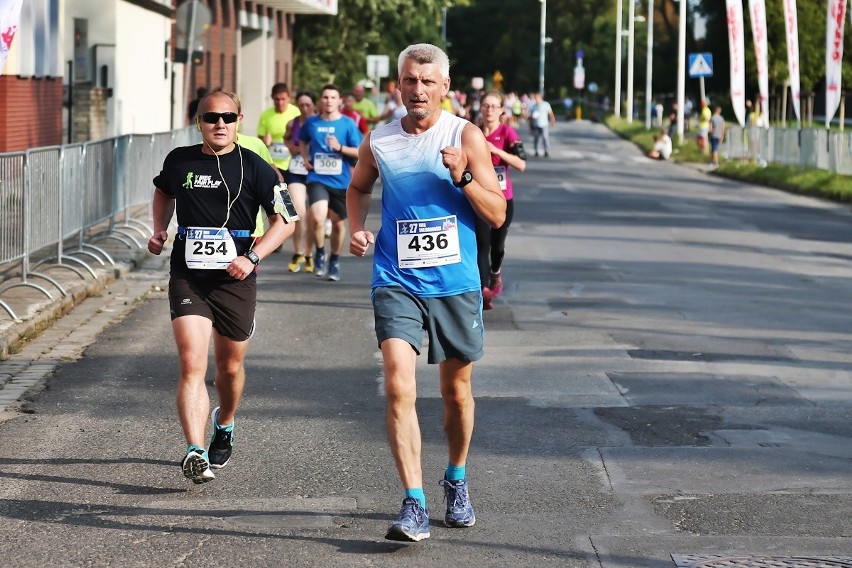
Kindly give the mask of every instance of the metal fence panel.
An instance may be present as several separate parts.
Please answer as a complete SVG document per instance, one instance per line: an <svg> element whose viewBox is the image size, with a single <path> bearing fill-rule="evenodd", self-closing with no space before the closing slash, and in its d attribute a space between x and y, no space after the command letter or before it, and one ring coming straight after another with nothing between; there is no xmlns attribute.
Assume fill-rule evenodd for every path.
<svg viewBox="0 0 852 568"><path fill-rule="evenodd" d="M111 217L115 210L113 206L114 174L114 140L110 139L85 144L84 156L85 178L84 197L84 227L91 227Z"/></svg>
<svg viewBox="0 0 852 568"><path fill-rule="evenodd" d="M831 142L830 147L831 151L830 164L833 171L843 175L852 176L852 133L846 132L836 132L831 134Z"/></svg>
<svg viewBox="0 0 852 568"><path fill-rule="evenodd" d="M84 164L84 147L82 143L63 146L60 159L62 182L61 201L62 205L61 216L61 233L59 237L63 240L79 233L85 225L84 216L85 173Z"/></svg>
<svg viewBox="0 0 852 568"><path fill-rule="evenodd" d="M152 179L154 175L153 148L155 135L134 135L131 144L131 158L128 164L129 180L128 200L130 205L134 206L149 203L152 198Z"/></svg>
<svg viewBox="0 0 852 568"><path fill-rule="evenodd" d="M28 188L26 197L27 201L27 210L28 252L33 252L58 242L61 236L60 232L61 228L59 221L61 214L61 168L59 167L61 150L59 146L35 149L27 151L27 168Z"/></svg>
<svg viewBox="0 0 852 568"><path fill-rule="evenodd" d="M801 130L795 129L771 128L767 129L752 127L744 128L732 124L727 130L723 147L723 155L729 159L746 159L759 162L763 161L832 171L841 175L852 176L852 132L830 132L823 129L806 128Z"/></svg>
<svg viewBox="0 0 852 568"><path fill-rule="evenodd" d="M25 206L24 200L26 155L22 152L16 153L0 154L0 262L4 263L13 261L23 258L25 254L24 243L24 234L25 224L24 220Z"/></svg>
<svg viewBox="0 0 852 568"><path fill-rule="evenodd" d="M131 173L129 168L129 164L132 159L131 152L132 136L126 135L114 139L113 156L113 214L120 211L126 211L129 206L128 196L129 192L130 181L129 177Z"/></svg>
<svg viewBox="0 0 852 568"><path fill-rule="evenodd" d="M799 130L779 129L771 129L771 135L773 142L773 151L772 161L788 165L799 165L801 160L800 153L799 134Z"/></svg>

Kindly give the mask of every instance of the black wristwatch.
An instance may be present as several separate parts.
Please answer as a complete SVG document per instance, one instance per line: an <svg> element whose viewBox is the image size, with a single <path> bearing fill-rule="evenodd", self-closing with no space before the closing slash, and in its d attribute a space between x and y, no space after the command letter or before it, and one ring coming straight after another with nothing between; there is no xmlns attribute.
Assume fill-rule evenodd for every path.
<svg viewBox="0 0 852 568"><path fill-rule="evenodd" d="M252 250L248 250L243 256L247 258L256 266L258 265L260 261L260 257Z"/></svg>
<svg viewBox="0 0 852 568"><path fill-rule="evenodd" d="M454 185L459 188L462 188L467 185L473 181L473 177L472 173L468 170L464 170L460 179L458 182L454 182Z"/></svg>

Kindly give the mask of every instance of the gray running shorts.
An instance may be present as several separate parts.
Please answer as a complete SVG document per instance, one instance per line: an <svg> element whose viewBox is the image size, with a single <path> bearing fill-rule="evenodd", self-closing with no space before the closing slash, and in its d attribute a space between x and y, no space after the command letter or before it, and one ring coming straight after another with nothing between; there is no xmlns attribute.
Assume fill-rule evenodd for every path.
<svg viewBox="0 0 852 568"><path fill-rule="evenodd" d="M454 358L468 362L479 360L483 355L484 332L481 291L477 290L453 296L420 298L410 294L400 287L377 287L372 293L375 321L375 329L379 347L385 339L396 338L406 340L419 355L424 336L428 336L428 364L435 364L449 358Z"/></svg>

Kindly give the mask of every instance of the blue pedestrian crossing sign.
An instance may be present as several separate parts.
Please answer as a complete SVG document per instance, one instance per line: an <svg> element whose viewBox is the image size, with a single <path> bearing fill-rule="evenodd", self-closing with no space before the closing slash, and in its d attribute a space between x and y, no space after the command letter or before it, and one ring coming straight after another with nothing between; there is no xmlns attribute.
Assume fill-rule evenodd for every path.
<svg viewBox="0 0 852 568"><path fill-rule="evenodd" d="M688 55L688 73L691 78L709 77L713 75L713 59L711 53L693 53Z"/></svg>

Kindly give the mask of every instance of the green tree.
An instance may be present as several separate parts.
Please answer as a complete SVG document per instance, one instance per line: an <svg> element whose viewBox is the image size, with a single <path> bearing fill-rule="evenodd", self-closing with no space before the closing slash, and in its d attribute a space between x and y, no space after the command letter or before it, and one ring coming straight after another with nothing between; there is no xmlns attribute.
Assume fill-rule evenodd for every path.
<svg viewBox="0 0 852 568"><path fill-rule="evenodd" d="M334 82L345 90L366 77L366 56L370 54L384 54L391 58L390 79L396 79L395 58L408 44L424 42L440 44L441 8L445 3L440 0L423 0L415 3L403 0L346 0L338 3L338 15L329 17L316 15L297 16L294 28L294 87L318 89L325 83Z"/></svg>
<svg viewBox="0 0 852 568"><path fill-rule="evenodd" d="M453 7L448 12L447 36L450 43L449 52L453 66L453 77L456 85L467 86L471 77L479 76L490 78L498 69L504 78L503 89L526 92L537 90L539 71L540 23L542 3L538 0L477 0L470 5ZM589 80L606 81L602 72L598 78L597 72L608 66L606 77L612 77L612 46L614 42L614 23L608 28L605 23L608 19L614 22L614 0L595 2L584 0L548 0L546 7L546 36L553 40L545 46L545 85L548 96L556 97L573 88L573 70L576 63L576 51L581 48L585 53L585 65Z"/></svg>
<svg viewBox="0 0 852 568"><path fill-rule="evenodd" d="M466 84L472 76L489 77L498 69L504 77L504 89L524 92L537 90L538 84L541 3L537 0L477 0L469 6L450 8L448 20L449 53L454 66L453 73L455 85ZM549 99L573 93L573 71L578 50L583 50L586 84L593 82L599 86L598 94L613 97L615 69L616 0L593 1L587 0L549 0L547 4L546 35L554 40L545 47L545 90ZM654 0L654 48L653 91L672 98L677 80L676 63L677 59L678 5L674 0ZM634 83L639 99L644 95L647 23L639 21L635 24L634 47ZM622 38L622 88L626 88L627 50L626 38ZM647 17L648 0L637 1L636 16ZM628 0L620 0L624 3L623 29L627 28ZM694 42L690 38L687 45L692 46Z"/></svg>

